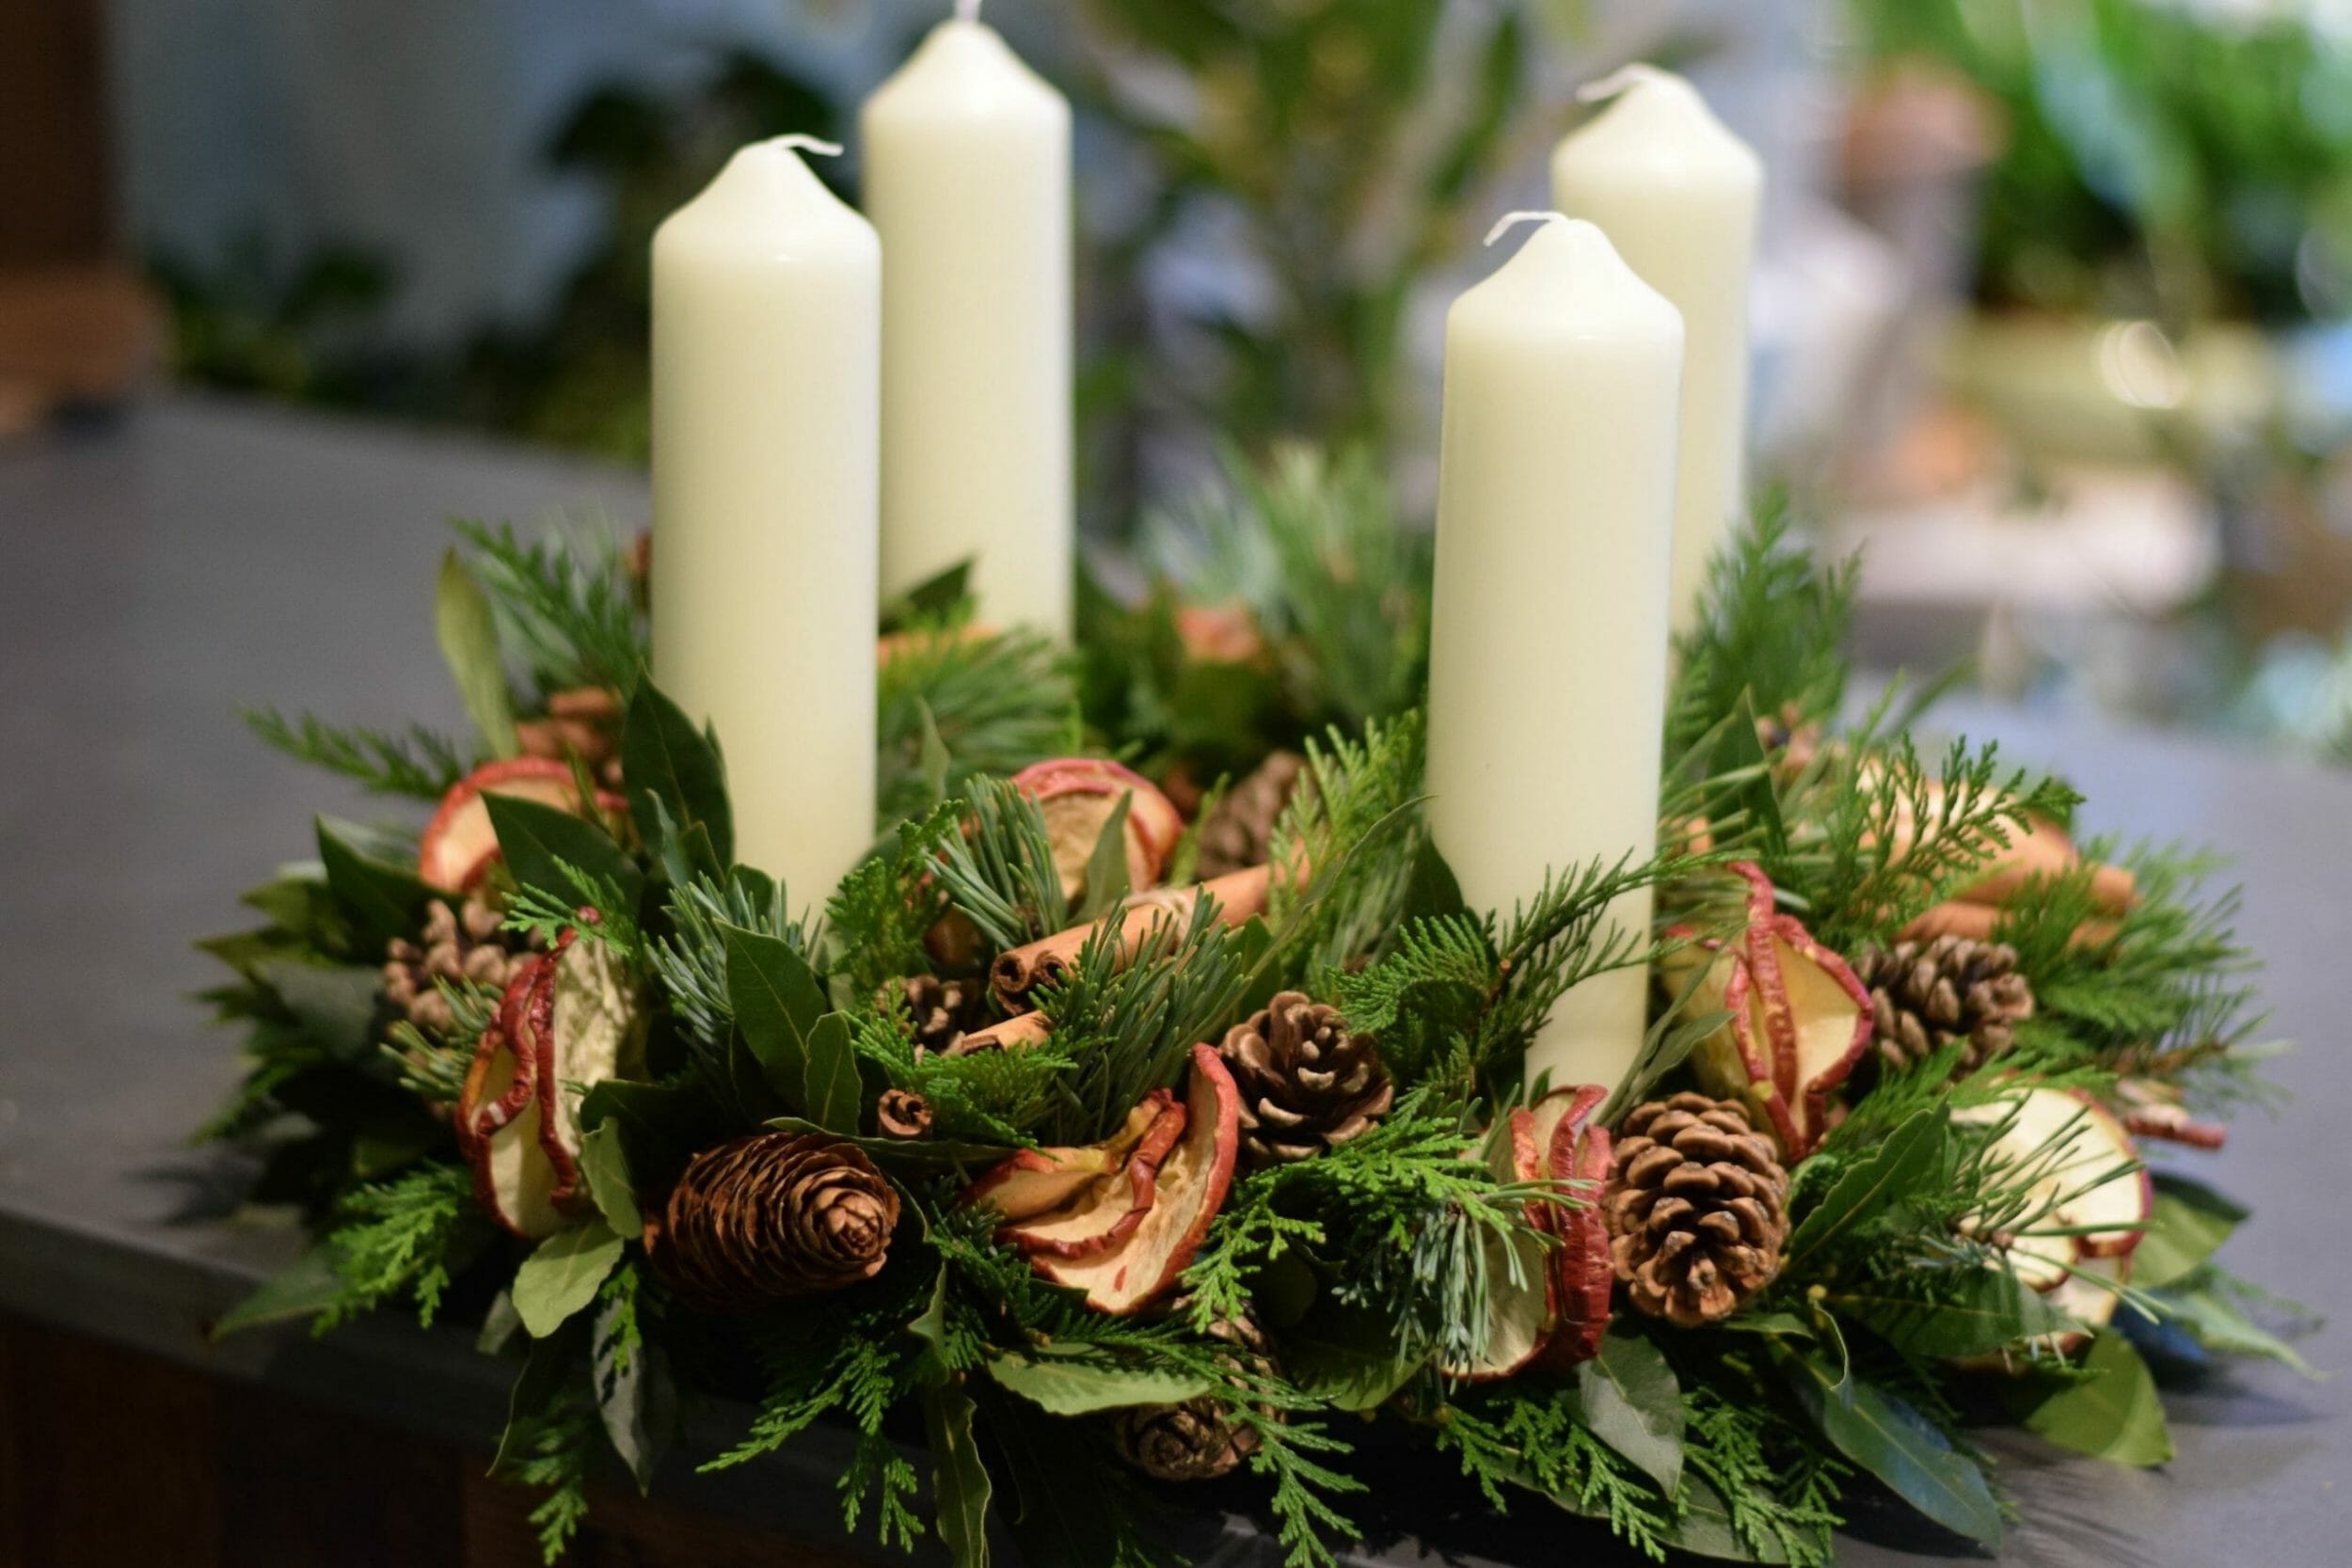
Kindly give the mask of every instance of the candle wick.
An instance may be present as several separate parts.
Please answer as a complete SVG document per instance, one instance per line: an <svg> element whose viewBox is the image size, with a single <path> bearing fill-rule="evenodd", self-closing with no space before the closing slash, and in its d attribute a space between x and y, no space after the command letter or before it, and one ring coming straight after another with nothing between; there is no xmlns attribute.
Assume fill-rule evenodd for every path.
<svg viewBox="0 0 2352 1568"><path fill-rule="evenodd" d="M954 8L955 20L966 23L977 23L982 0L955 0Z"/></svg>
<svg viewBox="0 0 2352 1568"><path fill-rule="evenodd" d="M1602 102L1614 98L1637 86L1673 80L1673 74L1647 63L1637 62L1628 64L1613 71L1579 88L1575 96L1580 103L1590 103Z"/></svg>
<svg viewBox="0 0 2352 1568"><path fill-rule="evenodd" d="M845 150L841 144L828 141L811 135L795 133L772 137L769 145L778 148L816 153L827 157L839 157Z"/></svg>
<svg viewBox="0 0 2352 1568"><path fill-rule="evenodd" d="M1514 227L1526 223L1566 223L1571 221L1565 214L1552 210L1521 210L1506 214L1491 228L1483 243L1489 247Z"/></svg>

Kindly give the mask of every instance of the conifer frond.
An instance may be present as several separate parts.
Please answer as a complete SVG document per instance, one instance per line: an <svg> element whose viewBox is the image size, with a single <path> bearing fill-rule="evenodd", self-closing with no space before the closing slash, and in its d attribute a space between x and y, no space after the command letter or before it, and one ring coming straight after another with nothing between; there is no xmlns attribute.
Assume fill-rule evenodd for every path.
<svg viewBox="0 0 2352 1568"><path fill-rule="evenodd" d="M456 1254L467 1242L481 1238L484 1221L474 1199L471 1172L460 1164L426 1164L393 1180L357 1187L343 1196L326 1240L341 1291L312 1321L313 1334L321 1334L388 1303L407 1298L416 1302L421 1323L429 1328L450 1284Z"/></svg>
<svg viewBox="0 0 2352 1568"><path fill-rule="evenodd" d="M1036 632L989 632L934 624L902 633L893 640L879 671L878 811L883 823L917 816L939 802L934 787L954 795L979 774L1009 775L1034 762L1073 750L1077 698L1069 658ZM945 750L946 767L939 779L928 775L926 750L933 738Z"/></svg>
<svg viewBox="0 0 2352 1568"><path fill-rule="evenodd" d="M967 799L967 830L945 838L936 872L953 905L970 918L992 948L1001 951L1064 930L1072 917L1054 863L1052 846L1039 803L1007 780L976 780Z"/></svg>
<svg viewBox="0 0 2352 1568"><path fill-rule="evenodd" d="M437 801L475 765L476 757L462 745L421 725L412 725L402 735L389 735L362 728L331 725L310 713L292 721L273 706L241 710L247 726L265 743L294 759L354 781L369 792Z"/></svg>
<svg viewBox="0 0 2352 1568"><path fill-rule="evenodd" d="M892 979L925 972L930 966L922 940L946 908L947 895L934 875L941 848L954 833L962 815L960 801L946 801L920 819L899 823L892 845L853 867L827 904L828 972L846 980L853 995L867 998Z"/></svg>
<svg viewBox="0 0 2352 1568"><path fill-rule="evenodd" d="M1332 730L1325 742L1307 741L1308 771L1272 831L1269 918L1281 937L1290 973L1301 977L1335 969L1377 949L1393 929L1410 886L1422 833L1418 812L1424 768L1425 723L1418 710L1368 725L1359 740Z"/></svg>
<svg viewBox="0 0 2352 1568"><path fill-rule="evenodd" d="M1846 650L1858 582L1858 557L1826 569L1799 540L1785 496L1760 502L1750 526L1737 533L1710 563L1702 612L1695 628L1677 641L1677 673L1669 708L1666 752L1679 756L1746 699L1756 715L1820 723L1835 721L1842 704L1851 664Z"/></svg>
<svg viewBox="0 0 2352 1568"><path fill-rule="evenodd" d="M782 940L804 958L811 957L817 938L788 911L785 886L739 866L721 886L706 875L672 887L668 910L671 932L649 942L645 955L687 1033L697 1064L719 1084L725 1083L734 1014L728 992L724 927L731 926Z"/></svg>
<svg viewBox="0 0 2352 1568"><path fill-rule="evenodd" d="M523 658L543 691L592 686L630 692L649 658L649 642L624 547L608 524L583 530L579 534L523 545L511 523L487 524L460 518L452 526L471 549L470 568L491 604L506 644Z"/></svg>

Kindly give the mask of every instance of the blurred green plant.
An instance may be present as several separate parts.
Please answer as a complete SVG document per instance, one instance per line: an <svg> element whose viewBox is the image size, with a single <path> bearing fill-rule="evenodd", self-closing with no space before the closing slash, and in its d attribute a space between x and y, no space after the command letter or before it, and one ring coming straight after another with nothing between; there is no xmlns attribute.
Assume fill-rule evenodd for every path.
<svg viewBox="0 0 2352 1568"><path fill-rule="evenodd" d="M2352 48L2281 8L2219 17L2165 0L1851 0L1867 52L1882 59L1922 54L1947 61L1997 99L2009 116L2010 141L1985 193L1979 288L1994 301L2068 310L2157 317L2175 326L2216 313L2276 322L2352 314Z"/></svg>

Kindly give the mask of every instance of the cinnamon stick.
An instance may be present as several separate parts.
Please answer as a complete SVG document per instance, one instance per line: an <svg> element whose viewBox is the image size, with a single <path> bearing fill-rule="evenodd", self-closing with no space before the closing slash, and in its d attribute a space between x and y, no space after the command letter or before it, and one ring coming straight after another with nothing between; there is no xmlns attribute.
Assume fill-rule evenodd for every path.
<svg viewBox="0 0 2352 1568"><path fill-rule="evenodd" d="M1262 864L1232 873L1191 887L1156 891L1130 897L1118 918L1119 961L1124 965L1154 926L1164 920L1186 920L1202 895L1215 899L1221 923L1237 927L1265 911L1271 871ZM1028 993L1040 983L1071 966L1089 939L1111 919L1107 916L1002 953L992 970L991 983L999 1003L1009 1008L1025 1006Z"/></svg>
<svg viewBox="0 0 2352 1568"><path fill-rule="evenodd" d="M997 1050L1019 1051L1040 1044L1050 1036L1051 1022L1044 1015L1034 1010L1018 1015L984 1028L963 1034L947 1047L944 1054L958 1056Z"/></svg>
<svg viewBox="0 0 2352 1568"><path fill-rule="evenodd" d="M1990 941L2002 911L1994 905L1958 899L1936 905L1903 928L1900 934L1905 939L1925 941L1947 934L1979 942ZM2107 920L2088 920L2072 932L2072 942L2082 944L2108 940L2117 933L2117 924Z"/></svg>

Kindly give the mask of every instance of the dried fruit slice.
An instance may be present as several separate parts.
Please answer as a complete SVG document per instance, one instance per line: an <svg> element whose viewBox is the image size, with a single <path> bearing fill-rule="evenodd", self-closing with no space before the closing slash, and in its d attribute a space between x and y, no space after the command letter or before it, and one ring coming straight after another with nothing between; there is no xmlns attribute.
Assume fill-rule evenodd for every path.
<svg viewBox="0 0 2352 1568"><path fill-rule="evenodd" d="M1580 1206L1550 1206L1549 1227L1561 1242L1549 1259L1556 1328L1536 1359L1547 1369L1565 1370L1596 1356L1610 1323L1614 1276L1600 1196L1613 1162L1612 1134L1594 1120L1609 1091L1596 1085L1551 1092L1534 1107L1536 1128L1546 1151L1545 1170Z"/></svg>
<svg viewBox="0 0 2352 1568"><path fill-rule="evenodd" d="M1101 1145L1025 1149L1009 1156L976 1180L961 1200L966 1206L991 1202L1009 1221L1029 1220L1077 1200L1092 1183L1120 1169L1166 1108L1173 1105L1173 1095L1159 1089L1132 1110L1121 1130Z"/></svg>
<svg viewBox="0 0 2352 1568"><path fill-rule="evenodd" d="M447 892L465 892L475 885L501 851L484 797L486 792L526 799L567 812L579 812L582 805L569 764L552 759L524 756L492 762L478 768L449 789L420 839L418 875L427 885ZM617 812L627 810L623 798L598 790L596 802L600 810Z"/></svg>
<svg viewBox="0 0 2352 1568"><path fill-rule="evenodd" d="M1184 825L1173 803L1149 780L1108 758L1058 758L1035 764L1015 774L1012 783L1039 802L1052 847L1055 864L1065 896L1074 901L1083 895L1088 864L1100 835L1122 795L1130 800L1124 833L1130 892L1141 892L1155 887Z"/></svg>
<svg viewBox="0 0 2352 1568"><path fill-rule="evenodd" d="M1445 1376L1466 1382L1497 1381L1521 1370L1541 1354L1554 1330L1554 1275L1543 1244L1534 1237L1501 1238L1483 1230L1480 1242L1488 1284L1485 1354L1480 1360L1442 1365ZM1486 1158L1497 1179L1507 1181L1535 1180L1545 1176L1547 1151L1537 1133L1537 1112L1520 1108L1490 1136ZM1529 1214L1538 1229L1548 1229L1552 1205L1530 1204ZM1566 1107L1545 1119L1557 1120Z"/></svg>
<svg viewBox="0 0 2352 1568"><path fill-rule="evenodd" d="M1119 1243L1139 1227L1156 1200L1158 1172L1185 1128L1187 1112L1164 1090L1155 1092L1147 1104L1156 1104L1158 1112L1120 1169L1101 1178L1069 1203L1025 1222L1000 1227L998 1237L1032 1258L1046 1256L1070 1259L1089 1257Z"/></svg>
<svg viewBox="0 0 2352 1568"><path fill-rule="evenodd" d="M1665 963L1667 982L1678 990L1697 964L1708 965L1692 1004L1702 1011L1727 1010L1731 1020L1692 1052L1691 1067L1709 1093L1748 1103L1790 1164L1811 1153L1827 1128L1828 1096L1845 1082L1867 1051L1873 1027L1868 994L1844 958L1818 942L1795 917L1776 911L1773 887L1757 866L1742 863L1732 868L1750 882L1748 927L1735 943L1702 942L1677 950ZM1693 936L1687 927L1671 934Z"/></svg>
<svg viewBox="0 0 2352 1568"><path fill-rule="evenodd" d="M453 1118L461 1151L474 1169L476 1196L502 1226L528 1240L550 1235L588 1204L579 1175L578 1100L595 1083L638 1070L644 1016L625 970L602 943L580 942L567 931L555 950L532 958L517 971L501 998L497 1017L482 1037Z"/></svg>
<svg viewBox="0 0 2352 1568"><path fill-rule="evenodd" d="M1240 1098L1231 1076L1214 1046L1195 1045L1182 1139L1159 1166L1152 1203L1139 1224L1114 1246L1078 1260L1039 1255L1033 1261L1041 1275L1086 1292L1089 1306L1114 1315L1133 1314L1172 1287L1196 1254L1231 1185L1238 1148Z"/></svg>

